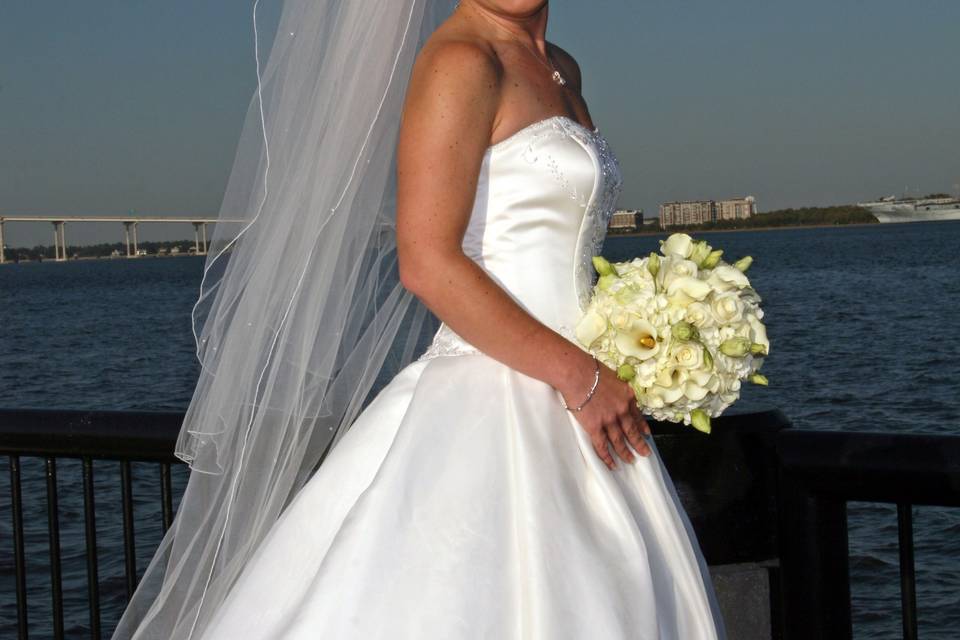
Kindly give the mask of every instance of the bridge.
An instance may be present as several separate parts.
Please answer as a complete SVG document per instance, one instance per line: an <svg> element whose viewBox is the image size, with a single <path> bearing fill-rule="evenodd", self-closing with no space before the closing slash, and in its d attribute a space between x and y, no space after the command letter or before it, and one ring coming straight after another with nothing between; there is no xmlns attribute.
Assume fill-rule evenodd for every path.
<svg viewBox="0 0 960 640"><path fill-rule="evenodd" d="M65 231L65 223L94 222L116 222L123 223L127 257L136 256L138 252L137 243L137 226L141 223L189 223L194 225L196 254L201 255L207 254L207 225L219 222L245 222L244 220L197 217L171 216L82 216L32 215L0 215L0 264L5 263L4 228L5 222L49 222L53 224L54 236L55 261L67 261Z"/></svg>

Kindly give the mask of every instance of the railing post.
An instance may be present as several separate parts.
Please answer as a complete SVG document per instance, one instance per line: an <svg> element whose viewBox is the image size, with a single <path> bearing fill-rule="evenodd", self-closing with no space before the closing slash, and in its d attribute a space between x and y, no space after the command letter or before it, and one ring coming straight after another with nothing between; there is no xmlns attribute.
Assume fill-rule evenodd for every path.
<svg viewBox="0 0 960 640"><path fill-rule="evenodd" d="M26 583L25 549L22 498L20 457L16 455L9 455L9 462L11 481L11 492L15 577L15 583L18 625L18 638L24 640L28 638L27 596Z"/></svg>
<svg viewBox="0 0 960 640"><path fill-rule="evenodd" d="M781 470L779 519L780 527L780 563L783 635L784 640L832 640L852 638L848 551L847 517L846 502L841 499L819 495L807 490L788 473Z"/></svg>
<svg viewBox="0 0 960 640"><path fill-rule="evenodd" d="M46 479L48 518L48 528L50 563L51 590L53 614L53 636L58 640L64 639L64 614L62 584L61 551L60 537L58 495L56 464L56 458L48 456L45 460L46 466Z"/></svg>
<svg viewBox="0 0 960 640"><path fill-rule="evenodd" d="M899 568L900 572L901 590L902 623L904 640L917 640L918 634L916 611L916 599L912 505L907 503L897 503L898 523Z"/></svg>
<svg viewBox="0 0 960 640"><path fill-rule="evenodd" d="M85 532L90 630L92 639L97 640L101 637L98 562L97 551L93 466L91 457L82 457L82 464Z"/></svg>

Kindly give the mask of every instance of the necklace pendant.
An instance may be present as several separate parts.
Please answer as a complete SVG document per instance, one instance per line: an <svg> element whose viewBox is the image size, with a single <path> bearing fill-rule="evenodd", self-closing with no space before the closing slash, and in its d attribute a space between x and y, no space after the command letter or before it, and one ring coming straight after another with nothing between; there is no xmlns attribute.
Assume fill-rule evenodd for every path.
<svg viewBox="0 0 960 640"><path fill-rule="evenodd" d="M563 86L566 84L566 80L562 77L559 71L554 70L552 75L552 79L561 86Z"/></svg>

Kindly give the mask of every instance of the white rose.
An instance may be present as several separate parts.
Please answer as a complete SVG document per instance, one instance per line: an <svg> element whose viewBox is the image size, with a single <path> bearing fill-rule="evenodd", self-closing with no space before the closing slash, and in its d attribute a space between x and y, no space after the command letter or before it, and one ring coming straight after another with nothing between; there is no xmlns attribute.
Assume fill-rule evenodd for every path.
<svg viewBox="0 0 960 640"><path fill-rule="evenodd" d="M702 328L713 323L713 318L707 305L703 302L696 301L686 306L684 320L699 328Z"/></svg>
<svg viewBox="0 0 960 640"><path fill-rule="evenodd" d="M659 283L662 288L667 289L674 279L681 277L697 277L698 273L698 267L693 261L684 259L679 259L675 257L665 258L658 273L658 277Z"/></svg>
<svg viewBox="0 0 960 640"><path fill-rule="evenodd" d="M682 259L688 258L691 254L693 250L693 240L688 234L682 233L673 233L666 240L662 242L661 251L664 256L669 256L674 255Z"/></svg>
<svg viewBox="0 0 960 640"><path fill-rule="evenodd" d="M677 366L691 370L700 368L703 363L703 355L702 348L699 344L692 342L678 342L674 348L672 354L674 360Z"/></svg>
<svg viewBox="0 0 960 640"><path fill-rule="evenodd" d="M718 324L728 324L741 321L743 314L743 304L738 295L734 293L722 293L713 297L710 303L711 310Z"/></svg>

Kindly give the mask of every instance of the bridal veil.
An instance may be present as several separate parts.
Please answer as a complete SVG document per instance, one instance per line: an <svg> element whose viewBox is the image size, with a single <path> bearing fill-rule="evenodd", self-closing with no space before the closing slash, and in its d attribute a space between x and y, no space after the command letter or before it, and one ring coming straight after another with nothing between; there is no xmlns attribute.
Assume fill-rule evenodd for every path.
<svg viewBox="0 0 960 640"><path fill-rule="evenodd" d="M414 57L425 39L453 10L454 0L284 0L277 33L264 64L256 24L259 0L253 4L257 81L207 257L192 319L201 371L175 451L193 470L175 518L115 631L114 638L183 639L199 636L260 541L295 494L376 391L426 346L437 321L399 282L395 248L395 149L403 100Z"/></svg>

